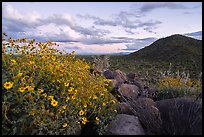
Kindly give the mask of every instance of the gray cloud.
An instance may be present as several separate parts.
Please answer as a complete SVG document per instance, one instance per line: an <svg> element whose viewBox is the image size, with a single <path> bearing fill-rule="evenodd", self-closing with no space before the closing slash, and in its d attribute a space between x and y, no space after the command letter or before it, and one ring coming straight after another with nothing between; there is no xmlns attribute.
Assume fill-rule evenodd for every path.
<svg viewBox="0 0 204 137"><path fill-rule="evenodd" d="M47 33L43 35L41 35L30 33L32 34L28 34L27 37L29 39L36 39L36 41L45 42L49 40L56 42L65 42L69 43L80 42L76 39L72 38L72 37L65 33L55 34Z"/></svg>
<svg viewBox="0 0 204 137"><path fill-rule="evenodd" d="M63 47L66 49L74 50L78 50L83 49L81 47L77 46L72 46L68 47Z"/></svg>
<svg viewBox="0 0 204 137"><path fill-rule="evenodd" d="M157 38L155 37L147 37L149 38L137 39L135 40L142 41L146 42L151 43L157 40Z"/></svg>
<svg viewBox="0 0 204 137"><path fill-rule="evenodd" d="M153 29L155 29L157 25L161 24L163 22L155 20L157 21L155 21L151 20L143 22L138 19L141 16L136 14L129 12L122 11L117 14L115 14L113 19L111 20L106 20L95 16L87 15L89 14L83 15L78 14L77 17L79 17L87 20L90 19L94 21L93 23L96 25L105 26L119 26L123 28L125 32L127 32L129 34L133 34L138 33L133 30L140 28L144 27L145 29L143 30L149 31L147 32L153 33Z"/></svg>
<svg viewBox="0 0 204 137"><path fill-rule="evenodd" d="M2 31L5 32L15 32L13 33L18 32L24 32L29 29L30 28L28 28L24 25L20 23L17 21L16 21L14 26L14 22L10 20L4 20L3 18L2 25Z"/></svg>
<svg viewBox="0 0 204 137"><path fill-rule="evenodd" d="M25 37L35 39L38 41L43 41L52 40L58 42L79 42L78 40L74 39L66 34L66 32L62 31L62 28L60 34L52 34L46 33L43 35L40 34L38 28L39 27L48 25L52 23L53 24L57 27L60 26L64 27L68 27L80 34L84 37L91 36L96 36L100 37L105 36L105 35L110 33L110 31L108 30L95 28L94 26L90 27L83 27L75 23L74 19L72 18L67 14L54 14L50 16L46 17L42 17L40 18L36 15L34 14L35 18L32 17L30 20L30 18L33 14L29 16L27 14L25 18L23 18L24 15L17 11L17 10L10 6L5 5L4 7L3 5L2 23L3 23L2 28L3 32L5 32L10 36L12 36L12 38L17 38L27 36ZM22 32L29 32L29 34L25 33Z"/></svg>
<svg viewBox="0 0 204 137"><path fill-rule="evenodd" d="M182 13L188 15L193 13L186 11Z"/></svg>
<svg viewBox="0 0 204 137"><path fill-rule="evenodd" d="M142 14L143 13L149 12L153 10L161 8L176 9L185 9L189 8L179 3L169 2L147 2L146 4L145 2L139 10Z"/></svg>
<svg viewBox="0 0 204 137"><path fill-rule="evenodd" d="M144 47L149 45L158 39L154 37L147 37L149 38L139 39L135 39L131 42L133 43L127 44L126 45L127 48L125 49L121 49L124 50L138 50Z"/></svg>
<svg viewBox="0 0 204 137"><path fill-rule="evenodd" d="M138 18L144 16L141 14L135 13L123 11L119 12L118 16L123 17L121 18L132 17Z"/></svg>
<svg viewBox="0 0 204 137"><path fill-rule="evenodd" d="M37 14L31 14L30 16L26 15L27 18L22 18L25 16L13 8L12 10L8 10L8 7L5 6L3 8L3 31L11 34L14 36L20 36L16 34L21 33L22 36L26 34L28 38L33 38L39 41L43 41L52 40L58 42L81 42L85 44L104 44L123 43L128 41L124 39L111 39L113 38L108 39L102 38L106 35L111 33L111 31L103 29L99 29L94 26L88 27L84 27L77 24L72 17L67 14L54 14L50 16L46 17L42 17ZM106 20L95 16L87 15L89 14L83 15L78 14L77 17L88 19L92 19L94 24L94 25L98 25L119 26L123 27L125 32L129 34L136 34L135 29L143 27L146 31L150 32L157 27L155 26L162 22L156 21L151 20L146 22L142 22L138 19L141 15L134 13L123 11L116 14L112 20ZM38 32L38 27L48 25L52 23L57 27L60 26L64 26L68 27L78 33L81 34L82 38L74 39L67 34L63 31L60 32L60 34L52 34L46 33L42 35ZM34 15L34 18L28 19L33 15ZM29 32L29 34L22 33L24 32Z"/></svg>
<svg viewBox="0 0 204 137"><path fill-rule="evenodd" d="M118 40L122 40L122 43L130 43L134 41L135 39L134 38L124 37L110 37L113 39Z"/></svg>
<svg viewBox="0 0 204 137"><path fill-rule="evenodd" d="M202 31L196 31L198 32L187 33L184 35L195 36L202 36Z"/></svg>
<svg viewBox="0 0 204 137"><path fill-rule="evenodd" d="M95 44L101 45L108 44L109 44L124 43L125 41L121 39L115 39L107 38L109 39L98 37L94 37L94 36L90 38L84 38L80 39L80 41L81 43L90 45Z"/></svg>
<svg viewBox="0 0 204 137"><path fill-rule="evenodd" d="M161 21L156 21L150 20L148 21L139 23L137 27L144 27L155 26L162 23Z"/></svg>
<svg viewBox="0 0 204 137"><path fill-rule="evenodd" d="M93 26L89 28L85 28L78 25L74 25L76 26L70 26L70 28L81 34L85 35L86 37L88 35L93 36L91 35L96 36L103 36L110 33L110 31L109 30L99 29L98 29Z"/></svg>
<svg viewBox="0 0 204 137"><path fill-rule="evenodd" d="M46 18L39 19L40 23L40 24L37 25L39 26L44 25L52 23L58 25L63 25L72 26L73 25L71 21L72 20L70 20L64 16L60 14L54 14L51 16L49 16Z"/></svg>
<svg viewBox="0 0 204 137"><path fill-rule="evenodd" d="M197 39L202 40L202 31L196 31L198 32L185 33L184 35L192 37Z"/></svg>
<svg viewBox="0 0 204 137"><path fill-rule="evenodd" d="M116 21L105 20L100 18L97 18L94 22L95 25L105 25L112 26L116 26L120 25L120 22Z"/></svg>

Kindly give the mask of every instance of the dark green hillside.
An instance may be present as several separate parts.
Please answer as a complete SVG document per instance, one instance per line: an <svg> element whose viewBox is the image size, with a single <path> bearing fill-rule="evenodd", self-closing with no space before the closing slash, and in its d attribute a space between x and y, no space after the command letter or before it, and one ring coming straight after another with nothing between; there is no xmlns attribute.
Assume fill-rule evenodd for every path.
<svg viewBox="0 0 204 137"><path fill-rule="evenodd" d="M164 38L160 39L156 41L150 45L136 52L132 53L126 57L130 58L138 58L147 60L158 61L178 62L184 62L199 63L199 65L202 61L202 40L199 40L184 36L182 35L177 34Z"/></svg>
<svg viewBox="0 0 204 137"><path fill-rule="evenodd" d="M147 62L158 68L160 68L159 66L163 66L162 68L167 68L167 64L172 64L172 70L177 71L177 70L186 71L190 73L192 77L197 77L202 71L202 40L198 40L193 38L177 34L174 35L160 39L156 41L150 45L140 50L125 56L123 57L127 60Z"/></svg>

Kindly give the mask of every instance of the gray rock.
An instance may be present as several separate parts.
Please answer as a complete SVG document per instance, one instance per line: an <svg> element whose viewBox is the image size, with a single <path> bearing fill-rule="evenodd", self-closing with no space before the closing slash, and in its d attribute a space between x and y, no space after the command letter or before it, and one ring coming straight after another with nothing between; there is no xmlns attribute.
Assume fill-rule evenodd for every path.
<svg viewBox="0 0 204 137"><path fill-rule="evenodd" d="M161 132L161 128L162 122L159 110L157 109L156 104L152 99L148 98L139 98L136 100L132 100L134 101L129 102L131 106L134 110L134 112L133 110L134 115L138 116L139 119L145 130L146 134L160 134Z"/></svg>
<svg viewBox="0 0 204 137"><path fill-rule="evenodd" d="M107 135L145 135L144 131L138 119L138 117L130 115L124 114L118 114L116 117L116 119L110 123L110 124L107 128L106 136Z"/></svg>
<svg viewBox="0 0 204 137"><path fill-rule="evenodd" d="M105 70L103 73L106 79L114 79L116 76L113 71L109 70Z"/></svg>
<svg viewBox="0 0 204 137"><path fill-rule="evenodd" d="M161 113L161 117L163 122L162 127L162 133L168 135L202 135L202 104L200 100L196 101L195 102L195 98L175 98L171 99L167 99L158 101L156 103L157 108L159 109Z"/></svg>
<svg viewBox="0 0 204 137"><path fill-rule="evenodd" d="M113 79L117 80L117 82L121 84L125 82L126 80L127 82L127 79L126 74L119 70L115 70L114 72L115 78Z"/></svg>
<svg viewBox="0 0 204 137"><path fill-rule="evenodd" d="M126 75L128 80L130 81L134 81L135 77L136 77L136 73L129 73Z"/></svg>
<svg viewBox="0 0 204 137"><path fill-rule="evenodd" d="M136 85L128 84L122 84L119 88L119 90L118 90L121 95L122 96L128 99L129 100L133 100L137 99L138 95L139 89Z"/></svg>
<svg viewBox="0 0 204 137"><path fill-rule="evenodd" d="M124 114L133 115L133 113L130 107L127 103L123 102L121 103L120 104L116 109L118 114Z"/></svg>

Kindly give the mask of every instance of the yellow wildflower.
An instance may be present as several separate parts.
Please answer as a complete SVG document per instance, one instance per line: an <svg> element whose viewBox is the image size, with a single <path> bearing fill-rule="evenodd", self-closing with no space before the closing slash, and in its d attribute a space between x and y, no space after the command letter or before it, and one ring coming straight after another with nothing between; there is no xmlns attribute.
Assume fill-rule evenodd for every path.
<svg viewBox="0 0 204 137"><path fill-rule="evenodd" d="M78 78L78 81L81 82L82 81L81 78Z"/></svg>
<svg viewBox="0 0 204 137"><path fill-rule="evenodd" d="M52 56L52 60L55 61L56 59L56 57L54 56Z"/></svg>
<svg viewBox="0 0 204 137"><path fill-rule="evenodd" d="M51 102L51 105L55 107L56 105L57 107L58 103L57 101L53 99Z"/></svg>
<svg viewBox="0 0 204 137"><path fill-rule="evenodd" d="M86 117L82 117L82 124L86 124L86 122L88 122L87 118Z"/></svg>
<svg viewBox="0 0 204 137"><path fill-rule="evenodd" d="M63 128L65 128L69 125L66 123L65 123L63 124Z"/></svg>
<svg viewBox="0 0 204 137"><path fill-rule="evenodd" d="M79 115L84 115L84 111L82 110L80 110Z"/></svg>
<svg viewBox="0 0 204 137"><path fill-rule="evenodd" d="M66 109L67 106L66 105L61 107L64 109Z"/></svg>
<svg viewBox="0 0 204 137"><path fill-rule="evenodd" d="M193 82L189 80L188 80L186 84L189 88L190 87L193 85Z"/></svg>
<svg viewBox="0 0 204 137"><path fill-rule="evenodd" d="M96 120L96 124L99 124L99 120L101 120L97 117L95 118Z"/></svg>
<svg viewBox="0 0 204 137"><path fill-rule="evenodd" d="M100 120L98 117L94 118L98 121Z"/></svg>
<svg viewBox="0 0 204 137"><path fill-rule="evenodd" d="M5 82L4 84L4 88L8 89L7 90L12 88L13 86L13 82Z"/></svg>
<svg viewBox="0 0 204 137"><path fill-rule="evenodd" d="M19 73L18 72L17 77L21 77L23 74L24 73Z"/></svg>
<svg viewBox="0 0 204 137"><path fill-rule="evenodd" d="M69 99L70 101L70 97L67 97L66 100L67 103Z"/></svg>
<svg viewBox="0 0 204 137"><path fill-rule="evenodd" d="M111 101L115 104L116 103L115 100L113 100Z"/></svg>
<svg viewBox="0 0 204 137"><path fill-rule="evenodd" d="M25 88L24 87L20 87L19 90L20 92L24 92L25 90Z"/></svg>
<svg viewBox="0 0 204 137"><path fill-rule="evenodd" d="M69 83L64 83L65 87L68 87L69 85Z"/></svg>
<svg viewBox="0 0 204 137"><path fill-rule="evenodd" d="M43 94L42 94L46 99L47 95L46 93L45 93Z"/></svg>
<svg viewBox="0 0 204 137"><path fill-rule="evenodd" d="M42 89L38 89L38 93L40 94L41 93L45 91Z"/></svg>
<svg viewBox="0 0 204 137"><path fill-rule="evenodd" d="M71 88L67 91L69 92L72 92L74 88L73 87L69 87Z"/></svg>
<svg viewBox="0 0 204 137"><path fill-rule="evenodd" d="M62 110L59 110L60 113L64 113L66 111Z"/></svg>
<svg viewBox="0 0 204 137"><path fill-rule="evenodd" d="M26 86L25 89L27 89L29 91L34 91L34 86Z"/></svg>
<svg viewBox="0 0 204 137"><path fill-rule="evenodd" d="M113 81L110 79L107 80L109 83Z"/></svg>
<svg viewBox="0 0 204 137"><path fill-rule="evenodd" d="M98 96L94 95L93 99L97 99L97 97Z"/></svg>
<svg viewBox="0 0 204 137"><path fill-rule="evenodd" d="M75 98L75 96L72 96L73 101Z"/></svg>
<svg viewBox="0 0 204 137"><path fill-rule="evenodd" d="M85 108L88 106L85 104L84 107Z"/></svg>
<svg viewBox="0 0 204 137"><path fill-rule="evenodd" d="M34 61L30 61L30 65L34 64Z"/></svg>
<svg viewBox="0 0 204 137"><path fill-rule="evenodd" d="M54 96L48 96L48 100L53 100Z"/></svg>
<svg viewBox="0 0 204 137"><path fill-rule="evenodd" d="M13 59L10 61L14 64L16 64L16 61Z"/></svg>

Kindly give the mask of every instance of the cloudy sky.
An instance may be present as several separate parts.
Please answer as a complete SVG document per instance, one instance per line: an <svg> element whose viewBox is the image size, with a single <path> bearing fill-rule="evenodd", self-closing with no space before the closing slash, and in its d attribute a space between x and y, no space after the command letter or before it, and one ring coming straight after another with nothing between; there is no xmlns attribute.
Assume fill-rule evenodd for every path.
<svg viewBox="0 0 204 137"><path fill-rule="evenodd" d="M56 42L60 45L59 49L69 52L74 51L78 54L99 54L110 53L133 52L147 46L156 40L160 38L176 34L182 34L199 39L202 39L202 2L2 2L2 28L5 33L13 38L20 38L25 37L29 39L34 39L37 41L44 41L51 40Z"/></svg>

